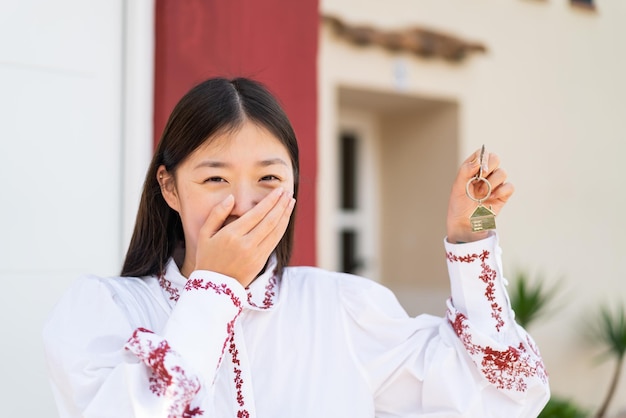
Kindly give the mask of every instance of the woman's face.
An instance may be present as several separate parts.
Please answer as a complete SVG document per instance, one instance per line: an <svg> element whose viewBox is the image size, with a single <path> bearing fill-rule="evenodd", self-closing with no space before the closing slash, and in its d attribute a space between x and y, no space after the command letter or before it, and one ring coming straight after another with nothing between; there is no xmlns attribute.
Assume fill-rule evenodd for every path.
<svg viewBox="0 0 626 418"><path fill-rule="evenodd" d="M195 264L195 257L199 233L213 207L232 194L234 198L234 207L226 221L225 225L235 220L253 207L275 188L281 187L287 192L294 192L294 175L290 156L285 146L265 128L247 120L240 129L219 135L202 145L178 166L174 178L161 166L157 173L164 197L170 207L179 213L183 226L186 247L182 273L189 273Z"/></svg>

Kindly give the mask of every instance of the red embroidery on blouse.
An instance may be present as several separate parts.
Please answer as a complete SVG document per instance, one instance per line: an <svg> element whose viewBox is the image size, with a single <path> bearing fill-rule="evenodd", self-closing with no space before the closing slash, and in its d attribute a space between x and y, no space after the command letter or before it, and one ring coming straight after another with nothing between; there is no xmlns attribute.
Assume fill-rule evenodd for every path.
<svg viewBox="0 0 626 418"><path fill-rule="evenodd" d="M548 374L544 364L541 360L536 364L537 368L537 374L541 377L542 381L547 382ZM535 343L533 342L529 335L526 336L526 341L532 352L537 358L541 358L539 350Z"/></svg>
<svg viewBox="0 0 626 418"><path fill-rule="evenodd" d="M252 293L248 290L248 303L252 306L262 309L268 309L272 307L274 298L276 293L274 288L275 288L278 281L276 276L272 276L269 280L265 288L265 296L262 302L262 306L257 306L252 300Z"/></svg>
<svg viewBox="0 0 626 418"><path fill-rule="evenodd" d="M168 418L174 418L182 416L190 418L196 416L202 415L203 411L198 408L190 409L191 402L200 389L200 383L196 377L188 377L185 371L178 363L178 354L171 349L168 342L155 335L152 331L142 328L137 328L124 347L133 353L145 364L151 368L153 374L149 379L151 392L160 397L167 395L170 402Z"/></svg>
<svg viewBox="0 0 626 418"><path fill-rule="evenodd" d="M184 413L183 414L183 418L191 418L197 416L201 416L203 415L203 411L198 407L192 409L188 406Z"/></svg>
<svg viewBox="0 0 626 418"><path fill-rule="evenodd" d="M164 274L160 274L158 278L160 286L164 290L168 293L170 294L169 299L174 301L176 302L178 301L180 296L178 291L179 290L172 286L172 282L166 279Z"/></svg>
<svg viewBox="0 0 626 418"><path fill-rule="evenodd" d="M462 313L458 313L452 318L453 313L448 310L448 320L459 338L485 377L499 389L515 390L524 393L527 389L527 379L533 376L539 377L543 382L547 382L547 376L545 372L545 367L540 357L531 346L531 354L521 342L517 348L510 346L504 351L497 350L488 346L484 346L474 343L467 319Z"/></svg>
<svg viewBox="0 0 626 418"><path fill-rule="evenodd" d="M492 311L491 316L496 322L495 327L498 333L505 324L505 323L502 317L503 308L496 302L495 291L495 281L498 273L485 262L489 259L490 252L485 250L480 254L469 254L462 256L458 256L450 252L446 254L448 260L452 262L471 263L477 260L480 260L482 270L478 278L487 285L485 292L485 296L490 303L491 311Z"/></svg>
<svg viewBox="0 0 626 418"><path fill-rule="evenodd" d="M450 262L458 262L471 263L477 259L479 259L483 262L488 258L489 254L488 250L484 250L480 255L476 254L470 254L463 256L458 256L449 251L446 255Z"/></svg>
<svg viewBox="0 0 626 418"><path fill-rule="evenodd" d="M236 307L241 308L242 306L240 299L236 296L230 287L225 283L217 284L210 281L206 281L196 278L187 280L184 288L188 291L193 290L214 290L218 294L225 294L230 297L233 303Z"/></svg>
<svg viewBox="0 0 626 418"><path fill-rule="evenodd" d="M242 391L243 384L244 382L241 376L242 371L240 370L241 365L240 361L238 357L238 351L235 344L233 335L230 340L229 352L231 356L234 367L234 372L235 376L234 378L235 386L237 390L237 402L239 406L243 407L245 403Z"/></svg>
<svg viewBox="0 0 626 418"><path fill-rule="evenodd" d="M237 392L236 399L238 404L241 408L245 408L245 401L242 389L244 384L244 380L241 376L242 372L241 367L241 363L238 357L239 352L236 346L233 335L230 339L229 350L233 364L234 378L235 387ZM237 417L245 418L249 417L249 412L245 409L240 409L237 413Z"/></svg>

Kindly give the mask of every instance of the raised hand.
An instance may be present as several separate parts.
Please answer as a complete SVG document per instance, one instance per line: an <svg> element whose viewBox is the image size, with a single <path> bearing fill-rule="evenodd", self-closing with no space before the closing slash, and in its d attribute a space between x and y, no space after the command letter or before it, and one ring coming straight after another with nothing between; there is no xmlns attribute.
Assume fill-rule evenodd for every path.
<svg viewBox="0 0 626 418"><path fill-rule="evenodd" d="M262 269L286 230L295 204L295 199L281 188L274 190L255 206L236 220L224 225L234 206L234 198L231 194L219 204L213 208L201 230L198 240L195 266L195 270L209 270L235 278L245 287L249 285Z"/></svg>
<svg viewBox="0 0 626 418"><path fill-rule="evenodd" d="M477 150L463 162L454 181L449 201L447 220L447 240L452 243L465 242L470 242L485 238L488 231L472 232L470 224L469 217L477 207L477 203L468 197L466 193L466 183L480 171L480 150ZM488 199L484 200L482 204L498 214L506 203L514 191L513 185L506 182L507 174L505 170L500 167L500 159L496 154L486 153L483 158L483 164L482 177L486 178L491 185L491 193ZM470 184L469 191L476 199L488 195L488 188L485 182L475 181Z"/></svg>

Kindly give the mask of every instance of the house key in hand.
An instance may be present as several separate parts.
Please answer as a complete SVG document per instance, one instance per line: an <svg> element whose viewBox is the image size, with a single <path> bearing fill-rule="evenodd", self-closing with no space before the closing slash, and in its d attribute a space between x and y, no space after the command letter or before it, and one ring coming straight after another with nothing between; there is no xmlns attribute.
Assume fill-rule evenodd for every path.
<svg viewBox="0 0 626 418"><path fill-rule="evenodd" d="M495 213L489 208L485 207L482 203L484 200L488 199L492 191L492 187L488 180L483 177L483 160L485 151L485 147L483 144L480 155L480 165L479 172L466 183L466 195L472 200L478 203L478 205L470 217L470 221L472 232L479 232L496 228L495 219ZM487 188L487 192L485 196L480 198L475 197L470 191L470 186L477 182L482 182L486 184Z"/></svg>

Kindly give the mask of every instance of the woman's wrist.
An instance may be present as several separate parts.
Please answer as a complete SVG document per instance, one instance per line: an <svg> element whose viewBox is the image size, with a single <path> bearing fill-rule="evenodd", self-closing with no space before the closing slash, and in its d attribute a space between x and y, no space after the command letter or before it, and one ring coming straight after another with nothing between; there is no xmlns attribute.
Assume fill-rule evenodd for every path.
<svg viewBox="0 0 626 418"><path fill-rule="evenodd" d="M461 244L466 243L473 242L485 239L489 236L489 231L474 232L468 231L453 231L449 230L447 236L447 242L454 244Z"/></svg>

